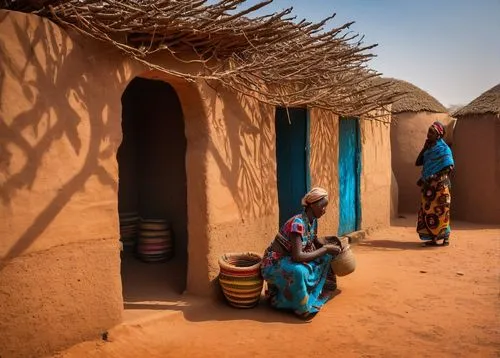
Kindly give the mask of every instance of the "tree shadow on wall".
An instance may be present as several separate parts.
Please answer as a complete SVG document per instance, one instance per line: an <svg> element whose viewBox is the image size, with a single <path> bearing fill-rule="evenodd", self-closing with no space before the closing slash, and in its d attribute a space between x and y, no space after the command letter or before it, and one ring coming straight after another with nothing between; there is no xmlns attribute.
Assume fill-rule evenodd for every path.
<svg viewBox="0 0 500 358"><path fill-rule="evenodd" d="M41 235L77 192L84 190L84 184L95 175L100 182L116 191L117 182L100 162L115 155L120 139L119 124L107 119L104 113L120 113L120 101L107 101L106 90L119 91L125 82L123 69L111 68L112 64L103 58L85 56L82 46L44 19L36 25L25 17L5 16L0 22L11 21L17 42L22 44L22 57L11 58L12 49L7 46L6 40L0 38L0 52L2 59L0 66L0 97L3 106L0 110L0 172L2 179L0 183L0 199L3 206L10 207L21 191L32 191L44 161L54 144L65 137L70 144L75 156L83 157L83 165L70 179L62 183L52 196L46 195L47 202L44 207L30 223L2 259L2 266L28 249ZM6 88L6 78L22 87L22 101L33 104L13 118L7 118L5 97L12 88ZM16 162L22 156L25 162L18 170L13 169L14 152L21 153L16 155ZM88 134L82 138L78 130L83 125L88 126ZM88 124L84 123L79 111L88 114ZM93 48L93 53L103 55L106 51ZM97 72L91 71L98 66L109 69ZM55 172L53 180L60 180Z"/></svg>
<svg viewBox="0 0 500 358"><path fill-rule="evenodd" d="M274 108L247 97L224 90L220 90L222 101L222 115L217 117L217 97L213 97L210 110L214 119L214 126L217 138L223 138L221 143L210 142L208 148L217 163L222 175L223 184L229 189L235 201L242 218L256 218L271 215L275 204L271 188L276 187L276 170L273 159L275 155L274 148L275 147L273 126L274 122Z"/></svg>
<svg viewBox="0 0 500 358"><path fill-rule="evenodd" d="M310 134L311 150L311 175L314 180L313 185L317 185L323 187L329 191L332 200L338 200L333 194L338 191L336 160L330 159L338 157L338 123L331 120L332 114L322 110L317 113L317 118Z"/></svg>

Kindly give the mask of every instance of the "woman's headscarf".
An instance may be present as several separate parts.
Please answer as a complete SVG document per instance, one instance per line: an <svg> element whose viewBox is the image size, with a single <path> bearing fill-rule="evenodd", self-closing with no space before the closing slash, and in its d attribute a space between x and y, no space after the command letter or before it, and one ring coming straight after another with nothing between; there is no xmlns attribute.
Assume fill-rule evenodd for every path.
<svg viewBox="0 0 500 358"><path fill-rule="evenodd" d="M328 193L325 189L318 187L316 187L312 189L302 198L301 204L302 202L302 206L307 206L312 204L324 198L328 199Z"/></svg>
<svg viewBox="0 0 500 358"><path fill-rule="evenodd" d="M445 129L443 124L441 122L437 121L435 121L431 126L437 133L440 139L441 138L443 137L445 133Z"/></svg>

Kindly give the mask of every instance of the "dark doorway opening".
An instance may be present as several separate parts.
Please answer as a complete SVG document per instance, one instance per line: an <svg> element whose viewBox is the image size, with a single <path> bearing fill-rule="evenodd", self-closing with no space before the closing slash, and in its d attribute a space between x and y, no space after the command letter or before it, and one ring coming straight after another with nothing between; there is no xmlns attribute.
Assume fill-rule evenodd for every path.
<svg viewBox="0 0 500 358"><path fill-rule="evenodd" d="M187 226L186 141L182 108L175 90L171 85L163 81L140 78L135 78L130 83L122 95L122 127L123 139L118 151L117 158L119 169L118 209L120 216L121 239L123 247L121 268L124 304L126 309L144 308L149 304L154 305L162 302L176 300L186 287L188 233Z"/></svg>

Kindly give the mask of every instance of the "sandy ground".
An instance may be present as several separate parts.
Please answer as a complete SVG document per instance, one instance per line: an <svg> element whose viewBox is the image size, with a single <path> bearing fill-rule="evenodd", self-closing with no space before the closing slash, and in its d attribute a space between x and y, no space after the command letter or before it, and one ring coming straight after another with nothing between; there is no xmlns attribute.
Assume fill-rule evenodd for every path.
<svg viewBox="0 0 500 358"><path fill-rule="evenodd" d="M337 355L351 357L500 357L500 228L478 226L460 223L455 224L450 247L425 248L417 241L413 227L414 218L397 220L392 227L372 234L365 241L354 248L358 264L356 272L339 280L341 291L320 313L311 323L305 323L288 314L274 311L262 303L257 309L245 310L232 309L223 304L209 303L185 296L158 306L156 311L149 309L126 313L127 323L109 331L109 341L85 342L55 355L59 358L88 357L254 357L293 357L316 353L323 358Z"/></svg>

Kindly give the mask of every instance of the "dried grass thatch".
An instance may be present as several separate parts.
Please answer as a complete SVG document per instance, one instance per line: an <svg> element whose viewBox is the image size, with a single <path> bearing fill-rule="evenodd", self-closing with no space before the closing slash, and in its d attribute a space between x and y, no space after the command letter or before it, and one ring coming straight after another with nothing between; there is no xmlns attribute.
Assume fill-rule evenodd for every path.
<svg viewBox="0 0 500 358"><path fill-rule="evenodd" d="M448 113L447 109L437 100L425 91L410 83L402 80L391 78L381 78L376 80L379 82L391 82L395 91L402 95L392 104L392 113L413 112L422 112L424 111L438 113Z"/></svg>
<svg viewBox="0 0 500 358"><path fill-rule="evenodd" d="M295 22L295 18L290 16L292 8L277 13L249 18L255 11L268 5L273 0L264 0L248 9L240 10L246 0L222 0L209 4L203 0L3 0L3 8L35 13L48 18L63 26L68 26L92 37L112 44L135 59L154 69L192 81L199 79L209 82L216 81L233 90L253 96L263 102L283 106L312 106L331 110L339 114L360 116L393 102L397 94L391 83L376 83L371 79L379 77L379 73L369 69L366 64L374 56L368 51L377 45L364 45L359 35L347 31L352 22L328 31L323 30L324 26L334 15L318 23L305 21ZM199 72L178 72L154 62L150 55L157 52L165 52L184 62L199 63Z"/></svg>
<svg viewBox="0 0 500 358"><path fill-rule="evenodd" d="M493 114L500 117L500 83L482 94L467 105L459 110L452 115L458 118L470 115Z"/></svg>

